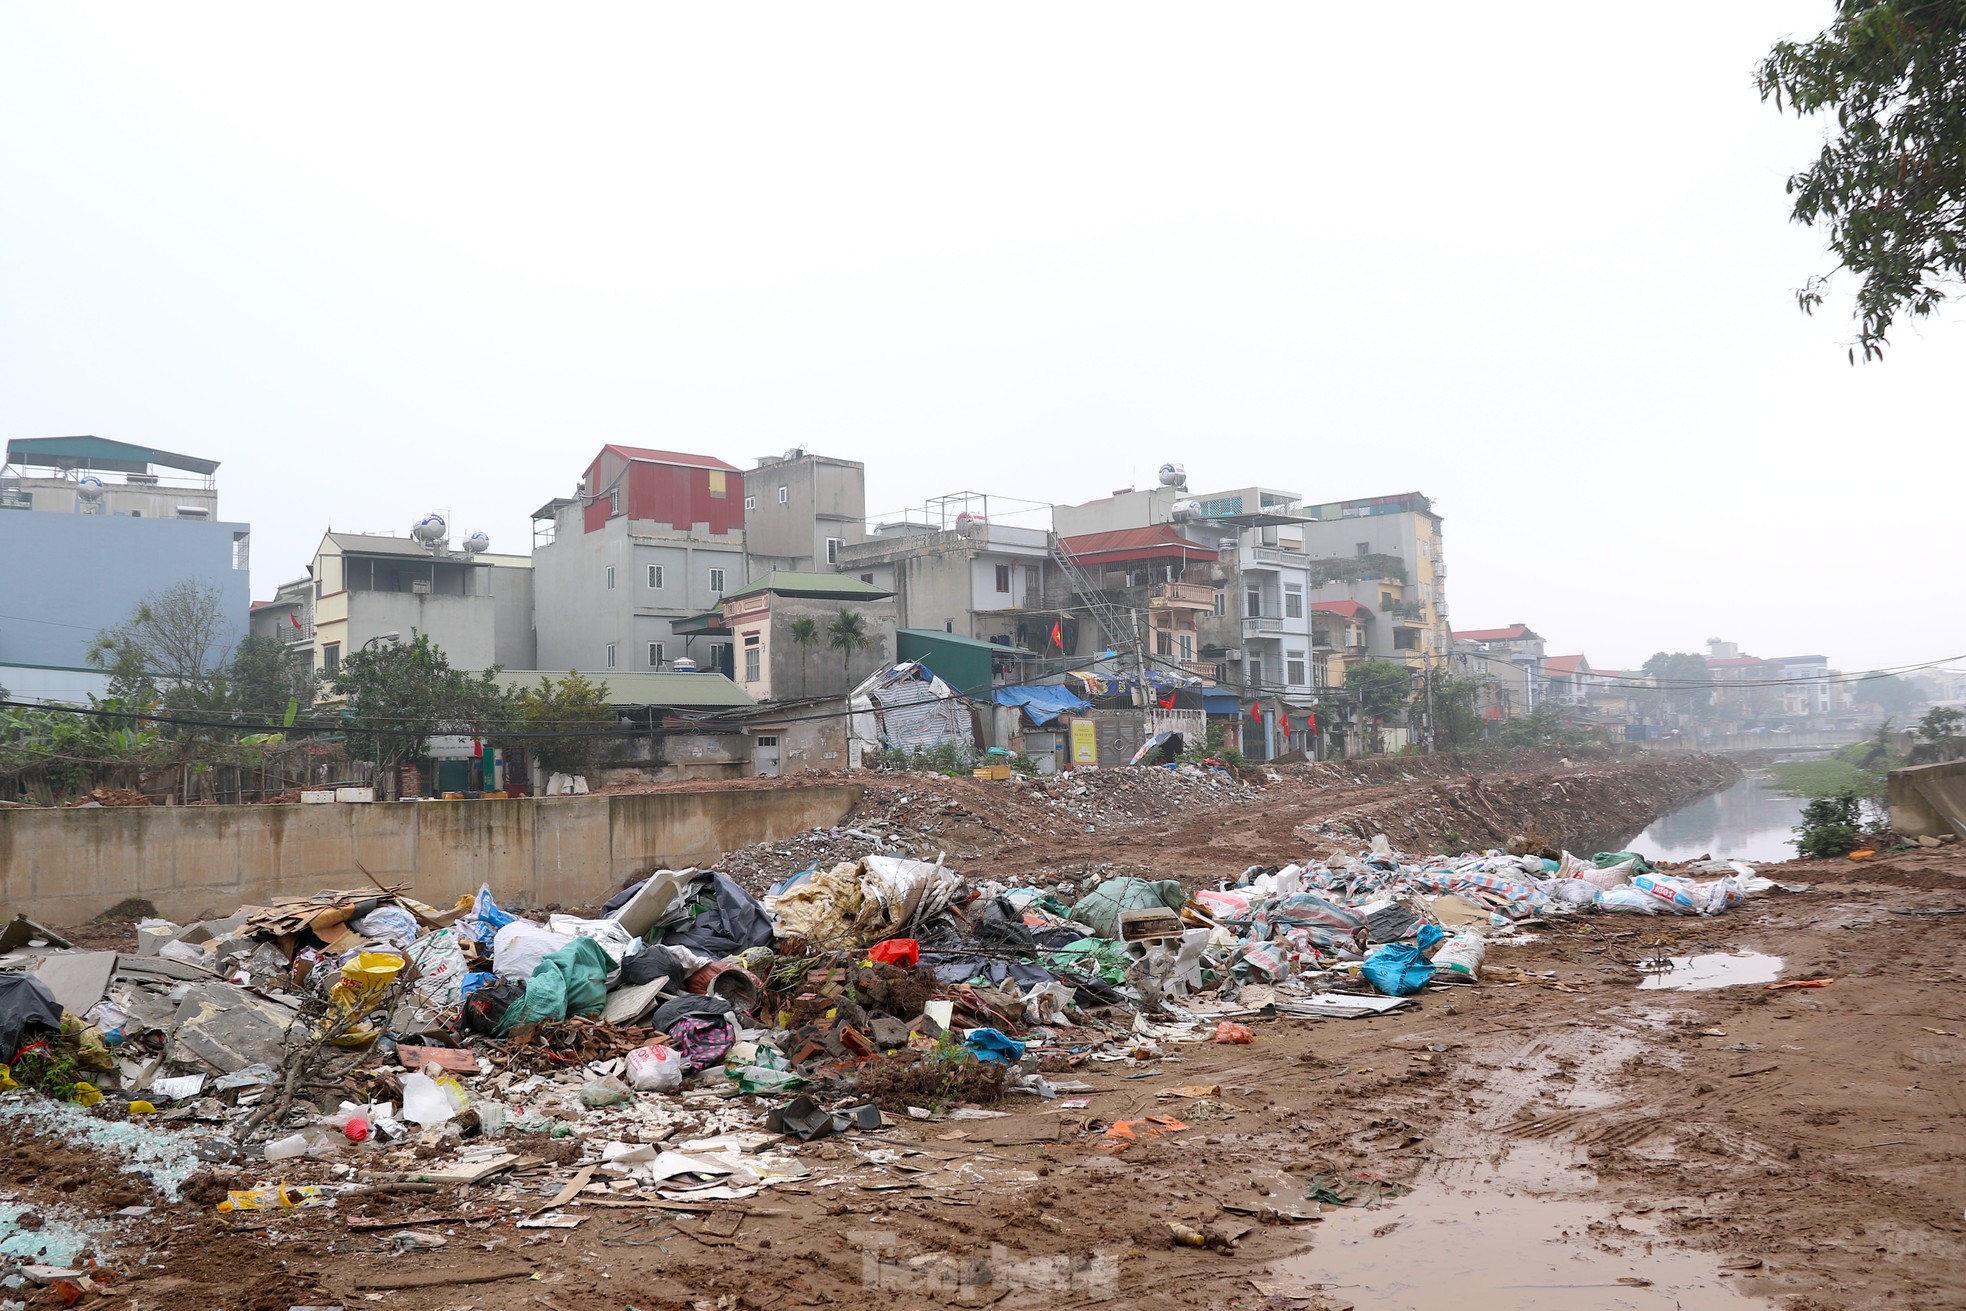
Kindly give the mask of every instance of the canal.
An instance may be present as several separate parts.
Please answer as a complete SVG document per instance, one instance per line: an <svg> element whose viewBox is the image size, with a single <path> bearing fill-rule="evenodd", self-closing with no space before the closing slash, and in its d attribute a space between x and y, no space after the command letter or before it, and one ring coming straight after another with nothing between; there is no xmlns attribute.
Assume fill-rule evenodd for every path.
<svg viewBox="0 0 1966 1311"><path fill-rule="evenodd" d="M1781 792L1773 775L1754 769L1739 782L1655 821L1624 845L1654 860L1680 861L1707 856L1766 862L1794 859L1793 830L1807 801Z"/></svg>

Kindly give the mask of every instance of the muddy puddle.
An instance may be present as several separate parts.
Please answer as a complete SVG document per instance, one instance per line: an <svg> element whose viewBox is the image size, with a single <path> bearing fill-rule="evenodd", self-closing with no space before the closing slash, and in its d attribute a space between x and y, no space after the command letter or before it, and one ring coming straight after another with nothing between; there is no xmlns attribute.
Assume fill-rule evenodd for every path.
<svg viewBox="0 0 1966 1311"><path fill-rule="evenodd" d="M1582 1307L1637 1311L1750 1311L1770 1305L1762 1299L1740 1295L1712 1255L1665 1246L1643 1216L1613 1216L1569 1196L1466 1194L1426 1189L1371 1209L1346 1209L1329 1213L1317 1229L1313 1251L1278 1264L1265 1285L1289 1296L1317 1292L1333 1304L1349 1303L1359 1311L1431 1311L1450 1306L1459 1311L1574 1311Z"/></svg>
<svg viewBox="0 0 1966 1311"><path fill-rule="evenodd" d="M1772 982L1778 979L1784 964L1783 958L1752 952L1704 954L1670 958L1670 968L1650 973L1639 985L1641 989L1694 991Z"/></svg>

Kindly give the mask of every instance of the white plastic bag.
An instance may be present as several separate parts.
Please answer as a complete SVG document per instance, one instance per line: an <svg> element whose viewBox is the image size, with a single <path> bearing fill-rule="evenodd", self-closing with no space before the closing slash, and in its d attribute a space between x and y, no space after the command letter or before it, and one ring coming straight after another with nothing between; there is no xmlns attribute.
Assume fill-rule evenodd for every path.
<svg viewBox="0 0 1966 1311"><path fill-rule="evenodd" d="M1485 954L1485 939L1473 933L1460 933L1449 938L1438 946L1431 959L1438 970L1448 970L1473 978L1478 977L1478 972Z"/></svg>
<svg viewBox="0 0 1966 1311"><path fill-rule="evenodd" d="M411 1073L402 1078L403 1106L402 1118L426 1128L441 1125L454 1117L455 1109L452 1099L436 1081L421 1073Z"/></svg>
<svg viewBox="0 0 1966 1311"><path fill-rule="evenodd" d="M549 915L548 927L553 933L575 937L586 937L595 940L606 953L613 964L619 965L625 956L633 954L640 948L640 941L615 919L592 920L565 914Z"/></svg>
<svg viewBox="0 0 1966 1311"><path fill-rule="evenodd" d="M673 1092L681 1087L684 1070L681 1054L667 1044L655 1043L632 1050L626 1057L627 1082L634 1090L649 1092Z"/></svg>
<svg viewBox="0 0 1966 1311"><path fill-rule="evenodd" d="M418 924L412 912L397 906L381 906L352 921L349 927L356 933L374 942L382 942L400 949L408 947L417 938Z"/></svg>
<svg viewBox="0 0 1966 1311"><path fill-rule="evenodd" d="M503 980L528 980L541 961L548 955L572 942L572 936L550 931L530 921L517 919L497 930L493 940L494 971Z"/></svg>
<svg viewBox="0 0 1966 1311"><path fill-rule="evenodd" d="M455 929L445 928L434 931L409 946L404 955L419 972L414 989L432 1003L441 1007L454 1007L460 1004L460 985L465 969L465 962Z"/></svg>

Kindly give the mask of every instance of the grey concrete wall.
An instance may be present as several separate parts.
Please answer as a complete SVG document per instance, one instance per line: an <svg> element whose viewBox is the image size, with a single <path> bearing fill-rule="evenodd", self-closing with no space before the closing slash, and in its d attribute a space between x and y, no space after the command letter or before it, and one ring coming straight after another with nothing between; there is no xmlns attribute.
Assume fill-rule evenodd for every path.
<svg viewBox="0 0 1966 1311"><path fill-rule="evenodd" d="M857 786L768 789L711 788L663 793L518 800L357 805L0 810L0 916L21 913L54 926L81 922L129 897L148 898L164 916L185 920L291 895L365 886L359 864L385 883L406 885L412 895L440 907L488 882L502 901L531 906L592 904L641 869L711 863L728 850L839 822L860 797Z"/></svg>
<svg viewBox="0 0 1966 1311"><path fill-rule="evenodd" d="M0 614L14 617L0 620L0 662L78 668L86 666L86 650L97 632L124 623L141 602L186 579L220 590L225 626L217 656L221 661L248 631L250 596L248 569L234 569L234 535L248 533L248 524L8 510L0 512Z"/></svg>
<svg viewBox="0 0 1966 1311"><path fill-rule="evenodd" d="M1896 832L1915 837L1966 836L1966 761L1955 761L1890 771L1888 778L1888 798L1891 828Z"/></svg>

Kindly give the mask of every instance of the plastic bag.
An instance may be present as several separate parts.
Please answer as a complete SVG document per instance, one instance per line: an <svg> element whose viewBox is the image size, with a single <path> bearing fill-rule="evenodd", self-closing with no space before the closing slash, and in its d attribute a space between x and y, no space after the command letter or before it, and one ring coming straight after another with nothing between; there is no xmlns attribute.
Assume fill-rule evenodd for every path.
<svg viewBox="0 0 1966 1311"><path fill-rule="evenodd" d="M920 961L920 945L918 940L911 938L896 938L875 944L867 953L868 959L880 963L891 964L904 968L914 968Z"/></svg>
<svg viewBox="0 0 1966 1311"><path fill-rule="evenodd" d="M472 904L471 915L457 921L455 925L463 935L482 944L491 945L498 930L513 922L515 917L501 909L494 900L487 884L482 884Z"/></svg>
<svg viewBox="0 0 1966 1311"><path fill-rule="evenodd" d="M637 950L639 940L617 921L610 919L591 920L576 916L563 914L549 915L548 927L551 932L569 937L583 937L592 939L600 945L613 965L618 965Z"/></svg>
<svg viewBox="0 0 1966 1311"><path fill-rule="evenodd" d="M614 1105L627 1100L632 1096L632 1090L613 1075L602 1079L591 1080L584 1084L579 1095L580 1104L590 1109Z"/></svg>
<svg viewBox="0 0 1966 1311"><path fill-rule="evenodd" d="M1420 951L1418 947L1404 944L1390 944L1377 949L1365 958L1362 967L1363 977L1380 993L1391 996L1406 996L1421 991L1431 979L1435 967Z"/></svg>
<svg viewBox="0 0 1966 1311"><path fill-rule="evenodd" d="M1599 891L1595 904L1599 911L1614 913L1633 913L1651 915L1658 914L1664 905L1661 901L1647 893L1631 886L1621 886Z"/></svg>
<svg viewBox="0 0 1966 1311"><path fill-rule="evenodd" d="M382 906L350 922L349 927L356 933L373 941L382 941L398 948L406 948L416 940L419 929L414 914L398 906Z"/></svg>
<svg viewBox="0 0 1966 1311"><path fill-rule="evenodd" d="M454 929L446 928L434 931L409 946L404 955L417 969L416 991L435 1005L445 1008L457 1006L461 998L460 989L465 970L464 956Z"/></svg>
<svg viewBox="0 0 1966 1311"><path fill-rule="evenodd" d="M436 1081L421 1073L411 1073L402 1078L403 1105L402 1118L426 1128L438 1126L454 1117L456 1110L449 1095Z"/></svg>
<svg viewBox="0 0 1966 1311"><path fill-rule="evenodd" d="M406 966L405 958L394 953L361 951L340 969L340 976L328 995L331 1016L343 1017L367 1011L378 1006L384 1001L393 982ZM374 1023L360 1023L349 1028L334 1040L335 1045L343 1047L361 1047L373 1042L380 1033Z"/></svg>
<svg viewBox="0 0 1966 1311"><path fill-rule="evenodd" d="M627 1079L629 1086L637 1091L656 1092L671 1092L680 1088L684 1074L682 1056L667 1044L655 1043L632 1050L626 1057Z"/></svg>
<svg viewBox="0 0 1966 1311"><path fill-rule="evenodd" d="M1246 1026L1228 1021L1220 1021L1217 1026L1211 1039L1212 1043L1237 1045L1253 1043L1254 1037L1253 1032Z"/></svg>
<svg viewBox="0 0 1966 1311"><path fill-rule="evenodd" d="M529 921L513 919L497 930L493 938L493 969L502 979L529 980L543 959L574 941L573 936L553 932Z"/></svg>

